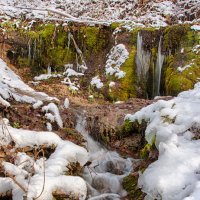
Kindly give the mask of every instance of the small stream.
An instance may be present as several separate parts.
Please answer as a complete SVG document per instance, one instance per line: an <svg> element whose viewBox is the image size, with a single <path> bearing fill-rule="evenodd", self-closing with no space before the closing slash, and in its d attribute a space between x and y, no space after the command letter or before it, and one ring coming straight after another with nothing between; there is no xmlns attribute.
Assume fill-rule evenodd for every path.
<svg viewBox="0 0 200 200"><path fill-rule="evenodd" d="M91 161L91 165L85 168L83 173L83 177L86 181L88 186L88 200L117 200L127 195L127 193L122 187L122 182L123 178L129 174L133 170L134 164L134 159L130 158L125 159L120 156L117 152L108 150L97 142L92 139L86 129L86 119L83 115L79 115L77 118L76 130L80 132L83 136L87 142L86 146L89 153L89 160Z"/></svg>

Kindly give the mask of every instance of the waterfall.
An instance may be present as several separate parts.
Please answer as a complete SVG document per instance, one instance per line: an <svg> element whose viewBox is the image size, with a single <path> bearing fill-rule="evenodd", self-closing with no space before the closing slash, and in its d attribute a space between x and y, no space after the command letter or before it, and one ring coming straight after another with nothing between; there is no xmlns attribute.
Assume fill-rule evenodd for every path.
<svg viewBox="0 0 200 200"><path fill-rule="evenodd" d="M143 42L142 35L141 37L140 32L138 32L137 41L137 51L136 58L137 74L138 80L141 81L141 79L145 79L143 80L145 81L147 74L149 70L150 62L151 53L147 51L144 51L144 50L142 46Z"/></svg>
<svg viewBox="0 0 200 200"><path fill-rule="evenodd" d="M160 94L160 85L161 81L162 69L164 60L164 56L161 51L162 37L160 37L160 39L158 49L157 58L155 71L154 80L155 80L154 85L155 85L154 96L159 96Z"/></svg>
<svg viewBox="0 0 200 200"><path fill-rule="evenodd" d="M124 191L121 184L124 177L128 175L133 169L133 165L134 159L127 158L127 159L122 158L118 153L113 151L109 151L91 138L85 127L86 127L86 119L83 115L79 115L77 119L77 123L76 130L80 132L88 143L86 144L89 154L89 160L92 164L84 169L83 177L86 181L88 186L88 200L112 199L119 200L126 195L126 191Z"/></svg>

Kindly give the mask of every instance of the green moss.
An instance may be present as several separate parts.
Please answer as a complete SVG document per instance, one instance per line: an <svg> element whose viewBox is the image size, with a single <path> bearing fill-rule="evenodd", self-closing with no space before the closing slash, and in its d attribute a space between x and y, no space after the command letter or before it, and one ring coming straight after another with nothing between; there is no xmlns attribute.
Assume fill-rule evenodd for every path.
<svg viewBox="0 0 200 200"><path fill-rule="evenodd" d="M122 138L130 135L133 134L134 130L133 126L133 122L129 121L130 120L125 120L125 122L124 122L119 134L119 138Z"/></svg>
<svg viewBox="0 0 200 200"><path fill-rule="evenodd" d="M26 58L18 57L18 62L19 66L23 68L24 67L28 67L29 65L29 63L28 58Z"/></svg>
<svg viewBox="0 0 200 200"><path fill-rule="evenodd" d="M120 24L122 23L117 22L113 22L110 26L112 30L114 30L122 25Z"/></svg>
<svg viewBox="0 0 200 200"><path fill-rule="evenodd" d="M149 154L152 150L156 149L155 143L156 141L156 134L153 138L151 143L147 143L140 151L140 157L143 159L147 159L149 155Z"/></svg>
<svg viewBox="0 0 200 200"><path fill-rule="evenodd" d="M178 48L180 47L181 41L185 40L187 36L188 26L185 26L175 25L173 26L169 26L165 28L164 29L163 36L164 34L163 41L163 49L166 51L172 51L170 52L175 53Z"/></svg>
<svg viewBox="0 0 200 200"><path fill-rule="evenodd" d="M40 26L39 29L39 36L44 39L49 40L51 40L54 32L55 30L55 25L53 24L47 24L43 26Z"/></svg>
<svg viewBox="0 0 200 200"><path fill-rule="evenodd" d="M97 27L82 27L80 28L81 38L84 38L85 42L86 48L89 50L93 49L95 52L96 54L97 52L97 50L98 42L102 42L98 40L99 34L100 29Z"/></svg>
<svg viewBox="0 0 200 200"><path fill-rule="evenodd" d="M34 31L28 31L27 34L28 37L32 39L38 39L39 37L39 33L38 33Z"/></svg>
<svg viewBox="0 0 200 200"><path fill-rule="evenodd" d="M181 52L177 52L170 56L166 58L165 71L165 82L166 94L169 95L176 95L182 91L189 90L187 89L192 89L194 85L197 81L197 79L200 75L199 67L200 65L200 60L199 55L198 55L194 52L193 51L193 46L199 44L198 35L198 34L193 31L189 28L184 26L184 27L187 32L180 43L182 48L184 49L184 52L180 53ZM181 72L177 71L177 67L183 67L187 65L191 65L192 66L188 68Z"/></svg>
<svg viewBox="0 0 200 200"><path fill-rule="evenodd" d="M128 199L132 199L133 200L137 199L138 200L142 200L144 199L144 195L141 190L137 187L138 177L131 174L129 175L128 176L124 178L122 183L123 187L128 193Z"/></svg>
<svg viewBox="0 0 200 200"><path fill-rule="evenodd" d="M6 32L14 31L17 30L16 24L12 21L7 21L0 23L0 27L1 27L6 30Z"/></svg>

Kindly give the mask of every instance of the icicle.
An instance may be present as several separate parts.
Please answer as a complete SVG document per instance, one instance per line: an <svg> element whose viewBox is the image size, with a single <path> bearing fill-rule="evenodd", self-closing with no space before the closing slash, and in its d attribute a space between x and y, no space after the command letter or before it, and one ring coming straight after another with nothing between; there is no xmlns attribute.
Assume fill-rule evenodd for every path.
<svg viewBox="0 0 200 200"><path fill-rule="evenodd" d="M37 48L37 43L35 42L37 42L35 38L34 42L33 55L33 60L35 60Z"/></svg>
<svg viewBox="0 0 200 200"><path fill-rule="evenodd" d="M155 76L155 96L161 95L160 94L160 88L161 76L162 70L164 59L164 55L162 55L161 49L162 37L160 37L159 45L158 48L157 59L156 63Z"/></svg>
<svg viewBox="0 0 200 200"><path fill-rule="evenodd" d="M31 61L31 39L29 39L28 44L28 62L30 65Z"/></svg>
<svg viewBox="0 0 200 200"><path fill-rule="evenodd" d="M142 47L143 42L142 39L142 35L141 37L139 32L138 31L137 42L137 52L136 57L137 73L138 79L140 82L142 78L146 78L146 76L149 70L150 62L150 56L151 56L150 52L144 51Z"/></svg>
<svg viewBox="0 0 200 200"><path fill-rule="evenodd" d="M51 75L51 66L48 66L47 73L47 74Z"/></svg>
<svg viewBox="0 0 200 200"><path fill-rule="evenodd" d="M71 40L71 33L69 31L68 36L68 43L67 48L69 51Z"/></svg>

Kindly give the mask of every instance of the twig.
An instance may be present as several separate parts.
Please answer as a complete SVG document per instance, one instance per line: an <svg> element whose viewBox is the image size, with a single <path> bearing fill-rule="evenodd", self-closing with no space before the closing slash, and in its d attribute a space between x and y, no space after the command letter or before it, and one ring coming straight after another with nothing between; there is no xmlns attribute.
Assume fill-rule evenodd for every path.
<svg viewBox="0 0 200 200"><path fill-rule="evenodd" d="M41 150L43 154L43 165L44 173L43 171L44 175L43 184L42 190L40 194L40 195L33 199L35 199L35 200L39 198L39 196L40 198L43 192L44 191L46 178L45 177L45 163L44 154L44 150L43 149Z"/></svg>
<svg viewBox="0 0 200 200"><path fill-rule="evenodd" d="M12 179L14 183L20 187L20 189L22 189L24 193L27 193L27 190L17 181L13 175L6 173L8 177Z"/></svg>

